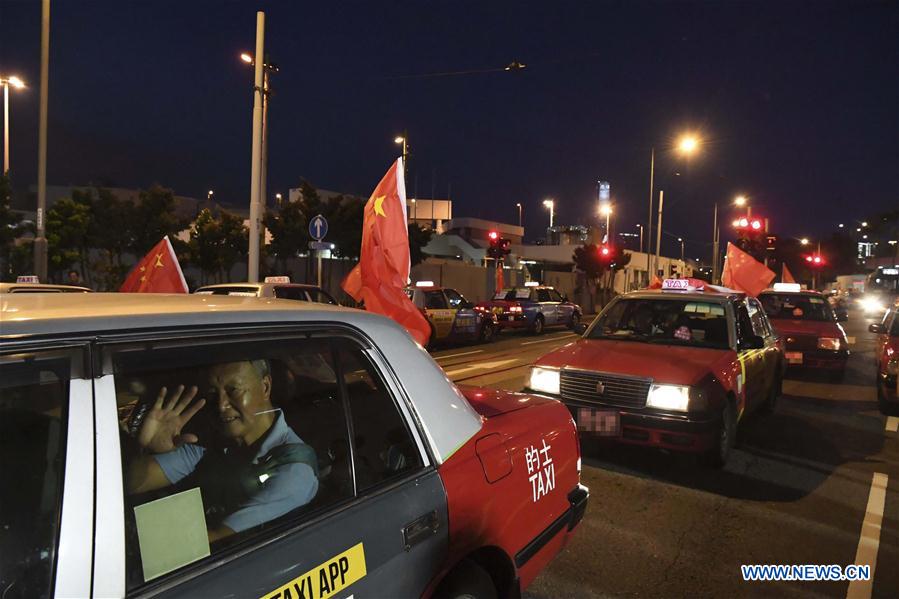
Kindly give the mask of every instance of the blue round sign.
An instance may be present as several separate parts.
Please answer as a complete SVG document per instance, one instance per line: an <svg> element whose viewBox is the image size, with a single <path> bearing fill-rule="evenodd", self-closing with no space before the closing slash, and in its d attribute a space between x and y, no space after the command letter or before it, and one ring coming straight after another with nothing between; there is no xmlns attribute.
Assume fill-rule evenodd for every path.
<svg viewBox="0 0 899 599"><path fill-rule="evenodd" d="M328 229L328 221L320 214L318 214L309 221L309 226L308 228L310 236L317 241L319 241L327 235Z"/></svg>

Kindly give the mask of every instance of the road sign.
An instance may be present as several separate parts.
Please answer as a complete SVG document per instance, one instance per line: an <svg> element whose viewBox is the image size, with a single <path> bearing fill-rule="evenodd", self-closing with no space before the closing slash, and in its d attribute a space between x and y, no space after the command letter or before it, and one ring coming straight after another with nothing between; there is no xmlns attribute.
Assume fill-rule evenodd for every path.
<svg viewBox="0 0 899 599"><path fill-rule="evenodd" d="M315 241L311 241L308 245L309 249L314 250L327 250L334 249L334 244L329 242Z"/></svg>
<svg viewBox="0 0 899 599"><path fill-rule="evenodd" d="M317 241L321 241L328 233L328 222L320 213L310 220L309 225L309 233L311 237Z"/></svg>

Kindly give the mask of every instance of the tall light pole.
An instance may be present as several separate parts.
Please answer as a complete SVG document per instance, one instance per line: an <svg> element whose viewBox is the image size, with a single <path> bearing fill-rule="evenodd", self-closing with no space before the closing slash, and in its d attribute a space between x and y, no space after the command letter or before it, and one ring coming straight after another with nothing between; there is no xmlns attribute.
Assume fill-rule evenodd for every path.
<svg viewBox="0 0 899 599"><path fill-rule="evenodd" d="M34 255L34 270L40 281L46 281L48 272L48 246L45 229L46 195L46 169L47 147L48 109L49 51L50 33L50 0L42 0L41 38L40 104L39 113L38 184L36 219L36 232L33 245Z"/></svg>
<svg viewBox="0 0 899 599"><path fill-rule="evenodd" d="M751 219L751 207L748 202L748 198L744 195L738 195L734 200L734 205L740 207L745 207L747 212L746 217Z"/></svg>
<svg viewBox="0 0 899 599"><path fill-rule="evenodd" d="M0 77L0 84L3 88L3 100L4 104L3 109L3 128L4 132L3 143L3 153L4 157L2 174L8 174L10 167L9 124L9 89L10 85L17 89L21 89L25 87L24 81L14 75L6 78Z"/></svg>
<svg viewBox="0 0 899 599"><path fill-rule="evenodd" d="M647 260L647 285L651 280L652 276L651 243L652 232L653 212L654 186L654 146L651 150L650 181L649 200L648 227L647 232L648 232L646 253L647 253L646 262Z"/></svg>
<svg viewBox="0 0 899 599"><path fill-rule="evenodd" d="M260 234L261 184L262 171L263 103L265 94L264 83L264 70L263 61L255 60L254 97L252 130L251 185L249 235L248 270L248 281L253 283L258 282L259 275ZM260 11L256 15L256 46L255 57L264 56L265 13Z"/></svg>
<svg viewBox="0 0 899 599"><path fill-rule="evenodd" d="M636 226L639 228L639 251L642 252L643 250L644 228L643 225L638 223Z"/></svg>
<svg viewBox="0 0 899 599"><path fill-rule="evenodd" d="M549 209L550 216L549 221L549 228L551 229L554 224L554 199L547 199L543 201L543 205Z"/></svg>
<svg viewBox="0 0 899 599"><path fill-rule="evenodd" d="M518 208L518 217L519 227L522 227L522 204L520 203L516 203L516 207Z"/></svg>
<svg viewBox="0 0 899 599"><path fill-rule="evenodd" d="M267 205L267 166L268 130L268 108L271 95L271 74L279 71L279 67L271 62L268 54L263 54L262 115L262 141L261 164L260 186L259 197L262 203L260 215ZM250 65L255 66L255 61L254 56L247 53L242 53L240 57L242 61Z"/></svg>
<svg viewBox="0 0 899 599"><path fill-rule="evenodd" d="M402 136L395 136L394 143L402 145L402 156L405 170L408 155L407 134L405 130Z"/></svg>
<svg viewBox="0 0 899 599"><path fill-rule="evenodd" d="M685 261L685 243L683 239L684 238L679 237L677 238L681 245L681 262L684 263Z"/></svg>
<svg viewBox="0 0 899 599"><path fill-rule="evenodd" d="M606 239L607 243L612 243L612 239L610 227L610 218L613 211L611 204L604 204L600 209L600 214L605 217L605 223Z"/></svg>

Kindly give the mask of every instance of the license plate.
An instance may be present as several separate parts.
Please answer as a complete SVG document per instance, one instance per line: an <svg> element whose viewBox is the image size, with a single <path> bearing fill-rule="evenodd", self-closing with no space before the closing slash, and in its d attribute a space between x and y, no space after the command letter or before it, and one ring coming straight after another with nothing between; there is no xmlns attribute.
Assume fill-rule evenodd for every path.
<svg viewBox="0 0 899 599"><path fill-rule="evenodd" d="M493 311L493 313L501 315L503 312L504 311L502 307L494 307L492 311Z"/></svg>
<svg viewBox="0 0 899 599"><path fill-rule="evenodd" d="M578 413L577 425L578 429L588 432L595 433L602 436L616 436L620 435L620 412L612 410L599 410L587 408L579 408Z"/></svg>
<svg viewBox="0 0 899 599"><path fill-rule="evenodd" d="M789 364L803 364L803 356L802 352L785 352L785 358Z"/></svg>

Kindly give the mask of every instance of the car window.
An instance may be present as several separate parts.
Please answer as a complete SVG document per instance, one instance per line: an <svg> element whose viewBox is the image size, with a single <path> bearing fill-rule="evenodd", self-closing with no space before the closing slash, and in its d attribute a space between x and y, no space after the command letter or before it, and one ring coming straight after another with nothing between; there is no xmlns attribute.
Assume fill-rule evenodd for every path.
<svg viewBox="0 0 899 599"><path fill-rule="evenodd" d="M591 328L589 338L720 348L729 347L728 323L724 305L719 303L676 299L657 299L633 298L619 300L601 315L596 325Z"/></svg>
<svg viewBox="0 0 899 599"><path fill-rule="evenodd" d="M305 289L298 287L280 286L274 288L275 297L279 298L303 301L310 301L307 295Z"/></svg>
<svg viewBox="0 0 899 599"><path fill-rule="evenodd" d="M427 291L425 294L426 309L447 309L447 303L442 291Z"/></svg>
<svg viewBox="0 0 899 599"><path fill-rule="evenodd" d="M899 336L899 310L894 310L891 314L891 322L892 323L888 322L884 325L886 330L888 330L890 336Z"/></svg>
<svg viewBox="0 0 899 599"><path fill-rule="evenodd" d="M747 299L747 310L754 334L761 337L767 337L769 333L764 312L761 307L755 299Z"/></svg>
<svg viewBox="0 0 899 599"><path fill-rule="evenodd" d="M275 531L354 496L347 400L338 372L336 338L325 337L231 342L223 340L205 345L152 344L116 350L112 356L119 418L123 433L122 452L125 492L126 552L127 584L130 591L209 556L214 557L237 542ZM351 356L352 352L342 348L342 355Z"/></svg>
<svg viewBox="0 0 899 599"><path fill-rule="evenodd" d="M194 293L204 295L221 295L240 296L253 297L257 296L259 292L258 288L254 287L231 286L229 287L201 288Z"/></svg>
<svg viewBox="0 0 899 599"><path fill-rule="evenodd" d="M0 471L4 480L0 484L0 593L4 598L17 599L48 597L52 587L56 541L59 524L61 491L65 452L66 417L71 361L67 355L56 353L23 353L0 357Z"/></svg>
<svg viewBox="0 0 899 599"><path fill-rule="evenodd" d="M750 316L745 301L737 301L734 305L736 317L736 321L737 337L738 343L744 342L749 340L750 336L755 334Z"/></svg>
<svg viewBox="0 0 899 599"><path fill-rule="evenodd" d="M545 289L537 289L537 302L549 302L553 301L549 294L549 290Z"/></svg>
<svg viewBox="0 0 899 599"><path fill-rule="evenodd" d="M321 289L309 288L306 291L313 302L333 305L337 305L336 301L331 295Z"/></svg>
<svg viewBox="0 0 899 599"><path fill-rule="evenodd" d="M392 395L374 366L364 353L351 343L346 341L340 343L339 357L352 417L355 473L358 491L362 492L383 482L422 466L421 455Z"/></svg>
<svg viewBox="0 0 899 599"><path fill-rule="evenodd" d="M452 289L444 289L444 292L451 308L460 308L464 304L465 300L459 293Z"/></svg>
<svg viewBox="0 0 899 599"><path fill-rule="evenodd" d="M556 302L560 302L564 301L560 293L554 289L550 289L546 291L549 293L550 301Z"/></svg>
<svg viewBox="0 0 899 599"><path fill-rule="evenodd" d="M831 307L824 298L813 295L792 294L784 293L764 293L759 296L762 305L769 318L827 322L835 320Z"/></svg>

